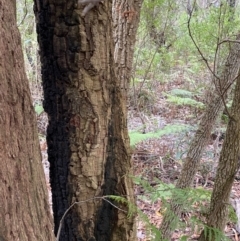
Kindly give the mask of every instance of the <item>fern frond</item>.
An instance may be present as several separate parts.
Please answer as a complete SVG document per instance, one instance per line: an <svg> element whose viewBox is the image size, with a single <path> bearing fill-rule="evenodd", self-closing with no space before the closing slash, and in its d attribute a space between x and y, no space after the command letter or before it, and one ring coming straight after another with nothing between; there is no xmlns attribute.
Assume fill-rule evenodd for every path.
<svg viewBox="0 0 240 241"><path fill-rule="evenodd" d="M201 102L200 102L188 97L181 97L168 94L164 94L167 96L167 102L169 102L173 104L176 104L178 106L190 106L202 109L206 106Z"/></svg>
<svg viewBox="0 0 240 241"><path fill-rule="evenodd" d="M166 125L163 129L159 130L156 132L150 132L145 134L135 131L129 133L130 138L130 142L131 146L133 146L142 141L152 138L159 138L162 136L166 135L175 134L183 132L186 132L192 129L192 126L183 124L174 124L170 125Z"/></svg>

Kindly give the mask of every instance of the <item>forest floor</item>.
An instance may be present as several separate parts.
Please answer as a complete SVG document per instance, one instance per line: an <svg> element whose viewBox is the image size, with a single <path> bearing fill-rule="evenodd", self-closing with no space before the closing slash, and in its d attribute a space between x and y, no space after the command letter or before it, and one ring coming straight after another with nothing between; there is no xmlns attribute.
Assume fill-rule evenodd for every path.
<svg viewBox="0 0 240 241"><path fill-rule="evenodd" d="M149 241L153 240L154 233L152 227L159 228L163 217L164 209L162 203L164 199L168 203L171 196L170 188L175 184L180 173L184 159L188 149L190 142L204 109L199 103L206 104L208 97L208 76L202 76L203 82L199 82L195 87L189 79L196 78L185 72L179 71L167 75L168 81L162 83L158 81L142 84L135 84L135 89L131 89L129 95L128 118L128 126L130 134L135 131L143 136L148 134L149 138L142 141L136 140L134 145L132 145L132 158L134 170L134 176L136 176L135 192L137 203L137 207L148 217L149 224L142 215L138 215L137 224L137 233L138 241ZM213 132L208 145L201 160L201 164L194 180L193 187L207 197L193 203L189 209L182 214L180 221L180 227L175 231L171 240L197 240L201 231L203 226L197 222L192 222L192 220L198 220L205 221L206 210L209 204L210 198L208 194L213 188L217 165L224 137L224 132L226 125L223 120L219 120ZM40 141L43 158L43 164L47 180L49 177L49 165L47 159L47 148L44 131L47 124L47 118L45 113L38 116L38 121L40 136ZM226 236L231 240L240 241L239 229L235 223L229 218L225 231ZM232 202L240 203L240 194L239 175L237 175L232 191ZM167 126L166 133L163 133L159 138L153 135L163 129ZM186 92L187 98L182 102L182 90L186 90L190 93ZM167 185L162 192L163 183ZM185 128L176 129L177 125ZM145 181L140 185L140 179ZM155 193L151 190L158 190Z"/></svg>
<svg viewBox="0 0 240 241"><path fill-rule="evenodd" d="M139 177L144 180L143 184L138 178L135 185L135 192L138 208L148 217L149 223L140 215L138 216L137 231L138 241L151 241L155 235L152 225L159 229L164 213L163 200L168 204L171 196L171 184L175 184L181 171L182 165L198 123L204 111L200 106L187 101L185 102L191 104L182 104L181 98L174 101L167 94L176 92L180 89L187 90L194 94L190 98L206 104L208 97L208 91L206 87L202 87L202 92L197 92L189 86L183 73L180 72L166 84L157 83L151 90L144 88L140 89L146 96L149 91L154 98L145 96L146 102L144 106L134 108L130 104L129 111L129 116L128 120L130 133L135 130L141 131L146 134L155 132L160 128L164 129L165 126L186 125L186 129L176 132L174 128L172 133L167 133L158 138L154 137L137 143L133 148L133 153L132 157L134 169L134 176ZM210 195L213 188L215 176L221 149L224 139L226 124L224 118L219 120L212 132L211 138L205 150L197 173L194 180L192 189L198 190L201 197L197 202L193 202L181 216L179 223L179 228L174 231L171 241L183 240L197 240L203 228L203 224L205 220L207 211L210 201ZM233 208L225 229L225 235L231 240L240 241L240 230L236 215ZM239 174L238 172L232 189L231 202L237 208L236 212L239 216L240 190ZM206 83L203 86L211 86ZM142 95L138 93L138 97Z"/></svg>

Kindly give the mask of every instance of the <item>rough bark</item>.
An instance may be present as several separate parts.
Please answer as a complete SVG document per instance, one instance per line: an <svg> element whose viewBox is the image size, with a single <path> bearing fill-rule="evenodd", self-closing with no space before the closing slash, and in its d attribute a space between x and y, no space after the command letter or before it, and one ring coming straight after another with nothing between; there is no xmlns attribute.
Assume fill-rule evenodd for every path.
<svg viewBox="0 0 240 241"><path fill-rule="evenodd" d="M211 131L217 119L223 108L222 96L221 98L219 95L219 91L215 91L213 94L205 112L199 124L198 129L195 134L191 143L180 175L175 188L179 188L183 189L191 186L195 175L197 171L200 160L205 147L209 140ZM236 43L231 45L232 46L224 68L220 77L220 83L218 86L219 89L225 90L230 84L234 79L237 75L240 65L240 45ZM179 205L175 199L173 198L171 202L170 209L166 213L163 220L160 228L162 235L163 240L169 240L173 231L176 228L177 220L182 210L182 205ZM229 87L223 98L226 99L227 93L230 89ZM239 35L236 40L240 39Z"/></svg>
<svg viewBox="0 0 240 241"><path fill-rule="evenodd" d="M115 46L114 57L115 63L117 67L117 71L116 73L120 82L121 89L124 101L125 101L127 105L127 96L131 77L132 71L134 48L136 40L136 36L139 23L140 19L140 13L143 0L113 0L113 6L112 10L113 28L114 42Z"/></svg>
<svg viewBox="0 0 240 241"><path fill-rule="evenodd" d="M234 93L235 92L231 109L231 117L226 132L226 136L224 140L223 147L220 156L218 168L212 195L211 200L209 213L207 219L207 224L205 232L203 231L199 239L201 241L210 241L221 240L217 236L216 230L211 229L213 228L218 230L223 232L225 227L228 215L229 203L229 199L234 179L240 165L240 110L240 77L238 77Z"/></svg>
<svg viewBox="0 0 240 241"><path fill-rule="evenodd" d="M60 219L68 207L75 201L83 201L90 198L108 195L117 195L125 197L130 201L134 203L132 182L129 176L130 168L131 170L129 143L126 122L126 117L118 79L115 72L112 26L111 1L106 1L91 9L83 19L81 15L84 5L77 9L76 1L72 0L61 1L57 0L49 1L35 1L35 11L37 19L37 30L41 53L43 83L44 93L44 107L50 118L47 132L48 152L50 164L50 177L52 186L55 233L58 229ZM104 201L96 199L74 206L66 217L61 231L60 240L66 241L83 240L102 240L106 241L135 240L134 217L127 219L126 214Z"/></svg>
<svg viewBox="0 0 240 241"><path fill-rule="evenodd" d="M52 222L48 200L48 196L42 164L34 111L31 100L30 91L24 69L24 62L22 53L20 36L16 24L14 1L0 0L0 94L0 163L1 161L0 176L1 185L0 192L0 240L5 241L13 241L17 240L26 241L40 240L38 241L54 240L52 229L53 229Z"/></svg>

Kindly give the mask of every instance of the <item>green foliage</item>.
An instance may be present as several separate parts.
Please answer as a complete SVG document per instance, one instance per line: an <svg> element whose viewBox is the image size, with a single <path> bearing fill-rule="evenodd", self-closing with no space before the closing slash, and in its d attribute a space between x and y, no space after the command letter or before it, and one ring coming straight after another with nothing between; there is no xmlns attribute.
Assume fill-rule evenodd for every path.
<svg viewBox="0 0 240 241"><path fill-rule="evenodd" d="M199 188L199 189L188 188L186 189L181 189L175 188L174 184L167 184L157 179L154 180L154 183L158 183L156 185L152 186L149 182L145 180L140 177L133 177L134 183L141 186L145 190L144 195L139 197L140 199L145 200L150 200L154 202L160 199L162 203L160 213L166 215L166 207L168 211L167 213L172 222L176 222L178 224L179 228L183 228L186 224L178 219L174 213L169 210L170 205L169 200L173 198L176 200L177 204L182 205L184 212L193 212L193 217L190 221L193 227L196 223L199 226L203 226L203 224L196 215L199 213L206 213L206 203L209 203L210 201L211 192L207 190ZM154 232L155 240L160 240L158 235L158 238L156 238L153 228L150 229ZM181 240L187 240L188 236L183 236ZM160 235L160 233L157 234Z"/></svg>
<svg viewBox="0 0 240 241"><path fill-rule="evenodd" d="M167 184L155 178L155 182L158 184L154 186L153 188L148 181L144 180L140 177L133 177L134 183L142 186L152 201L154 202L159 199L163 200L168 200L172 198L173 195L175 199L177 199L179 204L186 206L185 209L189 209L189 204L190 206L197 203L206 202L210 202L211 192L202 188L195 188L197 189L191 188L181 189L175 188L175 185L171 184Z"/></svg>
<svg viewBox="0 0 240 241"><path fill-rule="evenodd" d="M128 218L135 214L138 210L137 211L137 206L134 204L128 201L126 198L118 196L112 195L108 195L107 197L117 202L118 203L120 203L126 205L128 207L127 212L127 216Z"/></svg>
<svg viewBox="0 0 240 241"><path fill-rule="evenodd" d="M151 237L151 240L153 241L157 241L161 240L160 237L161 239L161 234L160 230L149 221L148 216L139 209L137 209L138 215L140 219L140 220L144 221L144 222L146 226L147 236Z"/></svg>
<svg viewBox="0 0 240 241"><path fill-rule="evenodd" d="M138 107L140 108L138 109L144 109L144 107L147 109L149 109L149 106L152 106L154 104L155 100L155 98L153 94L152 93L152 92L145 90L141 90L138 94L137 103Z"/></svg>
<svg viewBox="0 0 240 241"><path fill-rule="evenodd" d="M236 212L232 206L229 206L229 220L234 223L236 224L238 222L238 218Z"/></svg>
<svg viewBox="0 0 240 241"><path fill-rule="evenodd" d="M34 107L35 111L37 114L38 115L42 114L44 111L44 110L42 105L35 105Z"/></svg>
<svg viewBox="0 0 240 241"><path fill-rule="evenodd" d="M187 235L183 235L180 239L180 241L187 241L189 237Z"/></svg>
<svg viewBox="0 0 240 241"><path fill-rule="evenodd" d="M140 177L134 176L136 177L132 177L135 184L142 186L146 193L138 198L145 200L150 200L154 202L160 199L162 201L162 205L161 210L165 210L170 207L169 200L172 198L177 201L177 204L182 205L184 212L189 212L194 213L190 219L190 223L194 229L195 225L199 227L204 227L204 234L209 236L208 237L210 241L213 236L215 241L229 241L228 237L225 237L223 233L217 229L206 226L203 221L199 219L198 215L202 213L204 216L208 211L208 205L210 201L211 195L211 191L207 190L203 188L193 188L181 189L175 188L174 184L167 184L157 179L155 179L156 186L152 186L149 182L145 180ZM156 241L161 240L161 233L158 228L153 225L149 220L146 214L145 214L134 204L128 202L126 198L112 195L107 196L118 203L122 203L128 207L128 217L136 214L137 213L140 219L145 223L148 234L152 241ZM183 222L180 222L171 210L168 214L173 217L175 222L179 223L179 228L183 228L187 225ZM234 220L238 221L236 217L232 208L230 208L230 213L229 217L233 216ZM188 240L189 237L187 235L183 235L180 240Z"/></svg>
<svg viewBox="0 0 240 241"><path fill-rule="evenodd" d="M203 109L206 106L201 102L197 101L191 98L185 97L180 97L168 94L165 93L165 96L167 96L167 101L173 104L175 104L179 106L191 106L197 108Z"/></svg>
<svg viewBox="0 0 240 241"><path fill-rule="evenodd" d="M223 123L227 124L229 120L229 117L227 115L223 114L222 113L221 119L223 122Z"/></svg>
<svg viewBox="0 0 240 241"><path fill-rule="evenodd" d="M194 94L190 91L182 89L172 89L170 92L170 94L176 96L186 98L186 97L191 98L193 95Z"/></svg>
<svg viewBox="0 0 240 241"><path fill-rule="evenodd" d="M180 221L170 209L170 205L169 200L173 198L176 202L176 204L181 205L183 212L188 212L192 213L192 217L190 219L188 224L193 228L197 225L199 227L203 227L205 235L208 235L210 241L214 236L214 240L217 241L229 240L221 231L215 228L207 227L204 222L204 220L200 220L198 216L205 216L208 212L208 207L210 202L211 196L211 191L205 189L201 187L199 188L191 188L181 189L177 188L172 184L168 184L164 183L160 180L156 179L155 178L154 183L158 183L153 186L147 181L139 177L133 177L134 183L141 186L145 190L145 194L139 197L140 199L145 200L150 200L154 202L160 199L162 202L161 213L164 213L166 216L166 209L168 210L167 214L169 218L174 218L170 220L177 223L179 228L185 229L186 223ZM229 220L237 223L237 218L235 212L231 206L229 209ZM179 240L188 240L189 236L185 235ZM155 240L160 240L155 236ZM146 221L146 217L144 217L144 221ZM150 230L154 230L152 226Z"/></svg>
<svg viewBox="0 0 240 241"><path fill-rule="evenodd" d="M222 241L230 241L230 239L229 238L225 236L223 232L215 228L209 227L205 225L204 228L204 234L205 238L209 239L207 240Z"/></svg>
<svg viewBox="0 0 240 241"><path fill-rule="evenodd" d="M153 236L154 237L153 241L157 241L160 240L161 234L157 227L156 227L153 225L152 225L147 216L147 215L142 212L136 205L131 203L125 198L113 195L108 195L107 197L119 203L120 203L124 204L128 206L128 217L130 217L133 215L138 214L139 218L146 224L146 229L148 233L149 236Z"/></svg>
<svg viewBox="0 0 240 241"><path fill-rule="evenodd" d="M178 18L178 8L175 0L147 0L143 2L141 14L141 19L138 31L137 43L135 47L135 62L136 66L135 71L135 75L141 76L145 79L156 79L161 81L166 82L166 78L162 78L161 70L169 71L171 67L175 65L176 63L175 59L174 50L169 51L168 49L172 44L175 40L175 24Z"/></svg>
<svg viewBox="0 0 240 241"><path fill-rule="evenodd" d="M26 73L29 80L30 81L37 81L37 79L41 76L35 72L39 71L39 67L40 65L38 57L38 47L36 31L35 30L36 26L35 21L35 17L33 11L33 1L31 0L19 0L15 3L17 3L17 22L21 35L23 52L24 56L25 66Z"/></svg>
<svg viewBox="0 0 240 241"><path fill-rule="evenodd" d="M144 134L141 133L137 131L130 132L129 134L130 138L130 142L131 146L133 146L142 141L151 138L158 138L164 135L174 134L188 131L191 127L188 125L180 125L175 124L171 125L167 125L161 130L156 131L158 132L151 132Z"/></svg>
<svg viewBox="0 0 240 241"><path fill-rule="evenodd" d="M137 76L146 76L147 79L155 78L166 81L166 79L161 79L161 71L168 71L177 66L181 66L189 72L196 74L203 70L206 66L189 36L187 23L190 18L186 10L186 5L173 0L147 0L143 2L141 15L141 19L139 28L135 54L136 72ZM194 38L199 48L210 65L216 60L217 67L222 67L229 50L229 43L219 44L222 40L229 39L234 39L239 31L240 23L240 18L239 14L234 14L227 3L224 0L218 8L213 5L203 9L199 8L192 13L190 27Z"/></svg>
<svg viewBox="0 0 240 241"><path fill-rule="evenodd" d="M133 180L136 185L139 185L143 187L146 192L146 193L151 194L151 195L150 199L154 202L158 200L159 199L169 199L172 197L172 193L174 189L175 186L172 184L167 184L160 181L156 179L156 180L158 184L155 187L151 186L149 182L145 180L140 177L135 176L134 178L133 176Z"/></svg>

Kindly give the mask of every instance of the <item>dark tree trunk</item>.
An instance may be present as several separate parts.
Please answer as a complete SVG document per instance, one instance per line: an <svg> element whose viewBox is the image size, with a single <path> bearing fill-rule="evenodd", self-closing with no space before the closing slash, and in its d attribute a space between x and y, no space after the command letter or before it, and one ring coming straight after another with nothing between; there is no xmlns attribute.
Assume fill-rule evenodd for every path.
<svg viewBox="0 0 240 241"><path fill-rule="evenodd" d="M84 18L80 17L84 6L77 8L76 1L72 0L61 1L57 0L52 0L51 3L47 1L35 1L35 10L37 21L38 40L40 45L44 94L44 107L49 116L49 124L47 132L48 151L50 164L50 177L52 186L55 233L58 229L60 220L67 209L73 203L107 195L118 195L126 198L134 203L132 181L129 176L131 167L130 159L129 140L127 131L125 107L120 88L120 82L116 77L115 72L112 24L111 1L106 1L100 3L89 11ZM114 241L124 240L128 241L135 240L134 217L128 219L126 214L101 199L94 199L74 206L66 217L61 231L60 240L65 241L83 240ZM126 206L121 207L127 211Z"/></svg>

